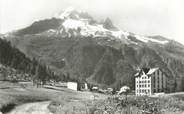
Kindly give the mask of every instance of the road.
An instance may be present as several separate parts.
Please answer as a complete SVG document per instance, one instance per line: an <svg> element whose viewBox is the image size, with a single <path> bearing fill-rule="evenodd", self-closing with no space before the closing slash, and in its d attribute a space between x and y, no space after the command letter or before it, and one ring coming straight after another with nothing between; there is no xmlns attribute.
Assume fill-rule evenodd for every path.
<svg viewBox="0 0 184 114"><path fill-rule="evenodd" d="M45 101L47 102L42 102L28 103L18 106L10 112L7 114L52 114L49 110L48 108L47 108L50 103L49 101Z"/></svg>

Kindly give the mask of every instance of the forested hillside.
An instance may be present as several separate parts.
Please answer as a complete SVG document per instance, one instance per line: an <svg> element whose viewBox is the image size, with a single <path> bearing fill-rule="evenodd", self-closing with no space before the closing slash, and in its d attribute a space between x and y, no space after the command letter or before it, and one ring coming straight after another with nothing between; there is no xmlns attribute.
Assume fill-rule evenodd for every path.
<svg viewBox="0 0 184 114"><path fill-rule="evenodd" d="M27 57L26 56L26 55L19 51L19 49L12 47L10 42L2 39L0 37L0 60L1 68L0 66L1 76L1 80L25 80L29 81L33 80L37 80L45 82L51 79L54 79L58 77L51 71L52 70L40 61L38 62L35 58L31 59Z"/></svg>

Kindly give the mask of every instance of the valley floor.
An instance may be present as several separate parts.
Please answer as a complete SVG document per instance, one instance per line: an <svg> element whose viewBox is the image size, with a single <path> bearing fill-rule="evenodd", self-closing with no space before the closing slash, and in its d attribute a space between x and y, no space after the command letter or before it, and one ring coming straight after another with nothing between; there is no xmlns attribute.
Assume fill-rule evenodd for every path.
<svg viewBox="0 0 184 114"><path fill-rule="evenodd" d="M61 113L69 112L73 111L77 112L77 111L86 113L86 109L89 107L86 105L92 105L94 98L97 100L103 100L107 98L107 96L102 94L88 92L86 91L83 92L79 91L75 91L64 88L60 88L59 90L43 88L37 88L29 85L29 86L22 84L6 82L0 81L0 112L4 113L13 114L19 114L14 112L28 112L24 114L30 114L29 111L35 112L38 111L38 112L41 110L37 110L37 108L48 109L53 113L58 113L63 114ZM39 114L48 114L48 111L46 110L47 113L36 113ZM39 107L37 106L40 105Z"/></svg>
<svg viewBox="0 0 184 114"><path fill-rule="evenodd" d="M130 113L135 114L140 113L140 114L144 113L148 113L152 112L162 114L184 114L184 93L176 93L168 94L158 97L142 97L128 96L128 100L126 101L123 95L120 100L119 97L84 91L84 92L79 91L75 91L64 88L57 89L51 88L53 89L43 88L37 88L30 85L20 84L16 83L4 82L0 81L0 111L4 114L105 114L103 113L110 114L121 114L125 113L129 114Z"/></svg>

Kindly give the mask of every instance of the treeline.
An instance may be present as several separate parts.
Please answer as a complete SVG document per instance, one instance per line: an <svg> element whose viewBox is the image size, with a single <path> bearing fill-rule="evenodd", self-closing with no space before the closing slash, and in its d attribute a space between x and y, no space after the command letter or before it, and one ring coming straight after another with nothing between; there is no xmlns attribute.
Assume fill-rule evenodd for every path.
<svg viewBox="0 0 184 114"><path fill-rule="evenodd" d="M49 67L39 61L38 62L35 58L31 59L25 56L25 54L20 51L16 48L12 46L10 42L0 38L0 64L10 67L27 74L30 74L31 78L34 80L40 81L44 83L47 81L52 80L61 80L62 78L60 79L59 77L61 76L56 75Z"/></svg>

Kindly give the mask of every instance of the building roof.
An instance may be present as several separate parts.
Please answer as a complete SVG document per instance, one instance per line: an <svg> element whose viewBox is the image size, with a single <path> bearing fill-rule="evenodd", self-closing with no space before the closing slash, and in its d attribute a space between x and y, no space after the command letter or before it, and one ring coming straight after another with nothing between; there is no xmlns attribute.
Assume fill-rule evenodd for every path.
<svg viewBox="0 0 184 114"><path fill-rule="evenodd" d="M160 68L143 68L139 70L135 75L135 77L140 76L142 73L147 75L151 75L152 74Z"/></svg>
<svg viewBox="0 0 184 114"><path fill-rule="evenodd" d="M128 91L129 89L130 91L130 87L129 87L125 85L126 86L123 86L121 87L119 92L117 93L120 94L121 94Z"/></svg>
<svg viewBox="0 0 184 114"><path fill-rule="evenodd" d="M149 72L150 68L142 68L142 71L146 74Z"/></svg>
<svg viewBox="0 0 184 114"><path fill-rule="evenodd" d="M147 75L151 75L152 74L160 68L153 68L149 70L147 74Z"/></svg>

